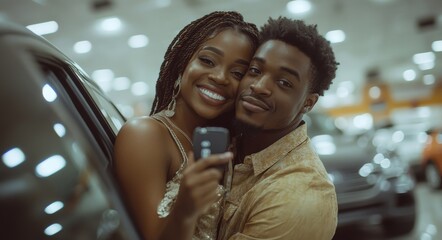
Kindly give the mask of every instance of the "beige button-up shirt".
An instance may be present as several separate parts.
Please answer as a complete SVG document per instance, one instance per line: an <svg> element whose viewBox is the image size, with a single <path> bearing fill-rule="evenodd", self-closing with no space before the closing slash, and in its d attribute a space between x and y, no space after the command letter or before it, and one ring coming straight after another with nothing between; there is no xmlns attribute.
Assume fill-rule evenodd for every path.
<svg viewBox="0 0 442 240"><path fill-rule="evenodd" d="M219 240L249 239L296 240L331 240L337 227L337 199L334 186L330 180L322 163L313 148L307 135L306 124L302 124L295 130L260 152L246 156L243 164L239 164L234 167L231 189L227 196L218 236Z"/></svg>

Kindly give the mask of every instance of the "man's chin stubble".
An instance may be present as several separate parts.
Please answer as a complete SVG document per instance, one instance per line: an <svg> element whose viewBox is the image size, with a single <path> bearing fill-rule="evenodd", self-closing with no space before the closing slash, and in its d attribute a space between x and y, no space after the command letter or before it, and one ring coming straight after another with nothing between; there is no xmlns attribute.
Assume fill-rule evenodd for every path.
<svg viewBox="0 0 442 240"><path fill-rule="evenodd" d="M236 131L241 134L242 133L247 133L249 134L262 131L262 128L260 127L255 126L238 119L235 119L234 123L233 124Z"/></svg>

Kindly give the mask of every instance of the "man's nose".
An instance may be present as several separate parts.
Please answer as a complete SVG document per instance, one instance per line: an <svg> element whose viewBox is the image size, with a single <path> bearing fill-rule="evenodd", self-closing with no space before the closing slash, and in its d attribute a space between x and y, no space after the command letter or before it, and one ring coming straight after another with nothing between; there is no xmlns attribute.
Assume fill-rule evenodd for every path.
<svg viewBox="0 0 442 240"><path fill-rule="evenodd" d="M271 79L267 77L264 76L254 81L250 86L251 90L256 93L261 95L265 95L267 96L271 95Z"/></svg>

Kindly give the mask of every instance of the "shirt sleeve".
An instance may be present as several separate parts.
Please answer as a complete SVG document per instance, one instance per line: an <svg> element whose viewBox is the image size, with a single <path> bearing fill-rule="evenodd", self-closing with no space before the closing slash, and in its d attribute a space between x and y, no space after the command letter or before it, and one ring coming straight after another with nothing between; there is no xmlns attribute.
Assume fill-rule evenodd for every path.
<svg viewBox="0 0 442 240"><path fill-rule="evenodd" d="M243 200L250 202L244 204L249 204L249 215L242 231L231 236L229 240L259 240L263 239L282 240L327 240L331 240L336 230L337 218L337 211L336 196L333 188L328 187L314 188L309 188L302 190L291 187L293 184L280 184L271 186L261 191L257 191L248 198Z"/></svg>

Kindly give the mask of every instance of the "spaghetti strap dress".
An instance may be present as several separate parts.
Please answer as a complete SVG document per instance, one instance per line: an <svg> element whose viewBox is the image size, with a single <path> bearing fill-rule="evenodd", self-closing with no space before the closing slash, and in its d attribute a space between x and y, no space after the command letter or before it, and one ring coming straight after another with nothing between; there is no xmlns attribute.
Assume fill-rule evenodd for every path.
<svg viewBox="0 0 442 240"><path fill-rule="evenodd" d="M187 155L173 128L168 122L165 116L158 114L152 116L152 118L162 123L168 130L176 145L180 151L182 163L171 180L166 183L166 189L165 194L157 209L157 213L160 218L164 218L168 216L175 202L179 189L183 171L188 161ZM224 189L222 185L218 185L217 191L218 195L217 201L213 204L210 207L206 213L200 216L197 222L195 231L191 240L212 240L216 239L217 229L220 218L220 213L223 201Z"/></svg>

